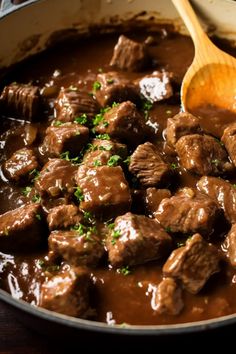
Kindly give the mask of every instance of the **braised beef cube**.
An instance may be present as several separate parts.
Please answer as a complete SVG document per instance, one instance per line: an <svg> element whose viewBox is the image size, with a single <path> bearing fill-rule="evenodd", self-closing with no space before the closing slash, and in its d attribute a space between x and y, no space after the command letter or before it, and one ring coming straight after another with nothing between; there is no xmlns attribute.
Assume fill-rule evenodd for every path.
<svg viewBox="0 0 236 354"><path fill-rule="evenodd" d="M172 118L168 118L167 123L166 135L168 144L175 146L176 142L183 136L191 134L201 134L200 119L187 112L182 112L177 114Z"/></svg>
<svg viewBox="0 0 236 354"><path fill-rule="evenodd" d="M214 229L214 224L219 214L219 210L216 204L212 199L192 188L185 188L170 198L163 199L158 208L155 214L155 218L159 221L161 225L172 232L190 233L200 232L205 235L210 235Z"/></svg>
<svg viewBox="0 0 236 354"><path fill-rule="evenodd" d="M146 209L150 214L155 216L155 212L157 211L160 204L163 199L172 197L171 196L171 192L167 189L163 189L149 188L146 190L145 197L145 205Z"/></svg>
<svg viewBox="0 0 236 354"><path fill-rule="evenodd" d="M211 275L219 271L220 271L220 264L221 257L218 250L212 244L208 243L202 238L200 234L194 234L191 238L187 240L186 245L175 250L171 254L164 265L163 270L164 276L171 277L180 281L187 291L193 294L198 293L203 287Z"/></svg>
<svg viewBox="0 0 236 354"><path fill-rule="evenodd" d="M41 197L58 197L69 194L73 194L75 190L75 182L74 177L78 167L72 165L70 162L62 159L50 159L44 166L40 173L40 174L35 183L35 186Z"/></svg>
<svg viewBox="0 0 236 354"><path fill-rule="evenodd" d="M23 148L21 149L16 151L3 165L3 170L6 177L10 180L15 182L19 182L21 180L29 180L33 178L33 176L32 171L38 169L39 165L36 157L33 151L33 150L27 148Z"/></svg>
<svg viewBox="0 0 236 354"><path fill-rule="evenodd" d="M126 145L114 141L108 140L94 139L91 144L91 148L85 153L83 159L83 163L90 167L105 165L113 165L115 166L121 164L123 160L127 157L128 154Z"/></svg>
<svg viewBox="0 0 236 354"><path fill-rule="evenodd" d="M9 211L4 214L0 215L0 247L2 252L7 250L11 251L28 250L37 249L43 242L43 232L45 235L43 215L41 206L37 203L32 204L28 204L13 210Z"/></svg>
<svg viewBox="0 0 236 354"><path fill-rule="evenodd" d="M236 123L234 123L230 125L225 129L222 137L221 140L224 144L226 149L227 150L232 161L235 166L236 166Z"/></svg>
<svg viewBox="0 0 236 354"><path fill-rule="evenodd" d="M193 134L191 135L182 136L177 142L176 145L176 150L179 157L181 165L186 169L191 172L200 175L219 175L228 172L232 171L233 167L231 163L229 162L227 154L224 148L213 137L206 135Z"/></svg>
<svg viewBox="0 0 236 354"><path fill-rule="evenodd" d="M170 79L171 74L165 71L160 72L155 70L152 74L144 76L144 77L138 80L138 84L141 96L142 96L147 100L152 103L158 102L164 100L165 100L173 96L173 91Z"/></svg>
<svg viewBox="0 0 236 354"><path fill-rule="evenodd" d="M125 266L131 266L145 263L149 261L162 258L168 255L172 247L172 239L156 221L147 217L140 215L136 215L129 212L116 218L114 228L111 232L106 241L106 245L108 252L109 260L112 266L118 267Z"/></svg>
<svg viewBox="0 0 236 354"><path fill-rule="evenodd" d="M227 254L230 264L234 267L236 267L236 224L233 224L224 242L224 247L226 250Z"/></svg>
<svg viewBox="0 0 236 354"><path fill-rule="evenodd" d="M168 166L162 159L157 148L150 142L146 142L145 144L139 145L131 156L129 167L129 171L136 176L142 185L146 187L153 187L157 186L165 180L168 179L168 175L170 174L170 170Z"/></svg>
<svg viewBox="0 0 236 354"><path fill-rule="evenodd" d="M219 208L223 209L225 216L230 223L236 223L236 190L234 186L228 182L220 178L205 176L198 181L197 186L199 190L207 195L211 198L218 204Z"/></svg>
<svg viewBox="0 0 236 354"><path fill-rule="evenodd" d="M2 112L9 116L13 115L19 118L28 120L32 120L40 115L41 111L40 93L38 87L27 84L12 83L4 88L0 97L0 104Z"/></svg>
<svg viewBox="0 0 236 354"><path fill-rule="evenodd" d="M70 204L71 205L58 205L58 206L51 209L47 217L48 225L50 230L61 229L65 229L71 226L73 226L80 223L81 222L83 218L83 214L80 212L78 207L74 205Z"/></svg>
<svg viewBox="0 0 236 354"><path fill-rule="evenodd" d="M67 123L57 127L53 126L48 127L46 131L46 135L43 143L42 150L47 153L51 157L58 157L64 152L69 151L71 156L78 155L84 146L87 142L89 138L89 129L81 125L71 123Z"/></svg>
<svg viewBox="0 0 236 354"><path fill-rule="evenodd" d="M88 231L87 233L80 235L80 233L74 230L69 231L53 231L50 235L48 241L49 249L51 258L61 258L71 264L76 266L81 265L93 267L97 266L97 265L103 256L105 252L104 246L97 236L91 232Z"/></svg>
<svg viewBox="0 0 236 354"><path fill-rule="evenodd" d="M69 88L65 88L67 89L62 88L58 96L57 100L55 104L56 114L56 120L63 122L73 122L75 119L85 113L89 119L92 119L99 110L98 104L94 98L86 92L77 90L72 90Z"/></svg>
<svg viewBox="0 0 236 354"><path fill-rule="evenodd" d="M97 75L97 81L100 85L98 89L96 89L95 94L97 100L101 106L105 107L113 104L114 102L119 103L129 100L135 103L140 100L139 93L136 85L125 77L125 76L120 73L116 72L109 72L107 73L101 73Z"/></svg>
<svg viewBox="0 0 236 354"><path fill-rule="evenodd" d="M39 305L49 310L75 317L87 318L87 312L89 309L89 293L91 286L91 282L90 277L88 271L83 268L73 268L67 271L62 272L45 281L42 285L41 290L40 301Z"/></svg>
<svg viewBox="0 0 236 354"><path fill-rule="evenodd" d="M126 212L130 209L131 201L131 197L129 187L122 170L119 166L115 167L103 166L95 168L90 168L84 165L81 165L78 170L77 176L76 178L77 184L82 193L82 199L80 203L80 209L91 212L97 215L108 217L116 216Z"/></svg>
<svg viewBox="0 0 236 354"><path fill-rule="evenodd" d="M148 54L146 45L143 43L139 43L130 39L123 35L121 35L118 40L117 44L114 48L113 55L109 65L114 66L122 70L134 71L140 71L146 68L150 62L150 58Z"/></svg>
<svg viewBox="0 0 236 354"><path fill-rule="evenodd" d="M99 123L99 124L96 128L96 132L100 134L109 134L112 138L120 140L122 142L132 145L137 145L144 140L147 130L145 124L144 118L141 116L136 107L132 102L126 101L114 107L107 111L104 115L104 121L108 123L105 127L104 122Z"/></svg>
<svg viewBox="0 0 236 354"><path fill-rule="evenodd" d="M178 315L182 310L184 306L183 300L182 297L182 291L181 289L172 278L164 278L153 292L152 300L151 304L154 311L159 314Z"/></svg>

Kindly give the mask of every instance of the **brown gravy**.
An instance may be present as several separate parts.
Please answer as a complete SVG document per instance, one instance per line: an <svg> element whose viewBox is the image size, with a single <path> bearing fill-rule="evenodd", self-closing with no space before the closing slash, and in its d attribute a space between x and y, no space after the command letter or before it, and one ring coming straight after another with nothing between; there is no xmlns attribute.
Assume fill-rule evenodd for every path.
<svg viewBox="0 0 236 354"><path fill-rule="evenodd" d="M119 274L116 270L103 266L91 271L92 280L96 286L95 302L98 314L96 320L111 324L115 323L120 324L124 323L140 325L168 324L198 321L229 314L236 313L236 274L235 270L226 265L220 273L213 276L204 288L197 296L184 292L184 309L179 316L157 315L151 306L153 291L152 284L158 284L161 280L161 272L162 264L158 262L152 262L141 266L134 267L129 275ZM15 81L20 82L34 82L41 86L53 79L60 86L67 86L77 84L82 86L86 85L89 92L100 68L106 71L112 54L113 48L117 41L118 34L111 34L79 41L54 48L22 64L19 70L11 73L10 77L6 78L7 82ZM26 300L33 305L38 305L40 288L44 275L40 262L47 253L47 250L32 255L16 254L0 254L0 267L1 287L11 293L13 297ZM158 63L157 68L163 68L174 73L176 82L179 86L182 79L193 58L193 46L190 39L179 34L169 33L163 37L160 33L154 33L157 44L151 47L151 51ZM24 146L22 131L28 123L11 118L2 117L0 147L1 153L0 162L4 161L10 157L14 151ZM180 111L180 101L173 102L162 102L156 105L150 112L150 123L155 129L154 140L158 145L165 146L163 138L167 119ZM227 113L213 110L207 106L193 112L202 117L202 126L211 134L220 137L225 126L230 122L234 121L235 117ZM1 174L0 183L0 214L15 208L25 203L22 188L11 184ZM195 186L198 178L188 173L180 167L179 174L179 187L186 186ZM131 38L142 40L146 38L148 33L126 34ZM46 119L43 123L35 123L39 128L42 134L49 123ZM57 78L53 77L54 70L59 70L62 74ZM140 74L126 74L134 78L144 75ZM52 118L54 112L50 111L44 114Z"/></svg>

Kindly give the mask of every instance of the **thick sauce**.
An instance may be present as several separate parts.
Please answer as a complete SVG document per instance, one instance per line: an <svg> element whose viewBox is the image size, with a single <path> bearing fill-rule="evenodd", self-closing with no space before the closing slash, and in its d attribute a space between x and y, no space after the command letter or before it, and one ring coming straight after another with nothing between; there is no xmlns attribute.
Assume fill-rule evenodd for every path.
<svg viewBox="0 0 236 354"><path fill-rule="evenodd" d="M236 312L236 271L225 265L221 272L211 277L204 289L197 295L192 295L184 291L184 309L178 316L162 315L157 314L152 308L153 284L158 284L161 280L161 272L162 264L158 262L153 262L140 266L134 267L128 275L121 274L106 265L93 270L91 276L96 287L95 301L98 313L96 319L110 324L117 323L140 324L145 325L179 323L202 320L229 314ZM13 72L7 80L26 83L31 81L42 87L52 79L60 86L79 85L88 87L88 92L91 88L100 67L106 72L118 35L113 34L100 37L83 40L50 50L21 65L20 69ZM10 292L13 297L25 300L36 306L39 300L40 286L45 276L39 261L47 254L46 250L38 253L29 255L19 254L0 254L1 287ZM163 68L174 73L176 82L180 85L182 78L193 58L193 47L190 39L181 35L169 33L167 36L155 33L156 44L151 49L152 55L158 63L157 68ZM0 162L4 161L10 157L14 151L25 146L23 132L28 123L14 119L1 117ZM164 138L167 119L180 111L180 102L176 97L175 100L156 104L149 114L148 124L153 128L152 141L165 148ZM221 112L211 111L209 107L203 107L196 113L202 117L202 125L206 131L216 136L221 136L225 126L236 118ZM0 214L16 208L27 201L22 194L22 188L10 184L2 175L0 182ZM179 167L179 187L186 186L194 187L199 179ZM145 39L148 34L128 34L129 37L140 40ZM35 123L43 133L49 123L46 119L43 123ZM145 74L126 74L133 78L140 77ZM62 74L56 78L52 76L56 69ZM54 112L50 111L44 115L52 117ZM168 158L175 163L175 157Z"/></svg>

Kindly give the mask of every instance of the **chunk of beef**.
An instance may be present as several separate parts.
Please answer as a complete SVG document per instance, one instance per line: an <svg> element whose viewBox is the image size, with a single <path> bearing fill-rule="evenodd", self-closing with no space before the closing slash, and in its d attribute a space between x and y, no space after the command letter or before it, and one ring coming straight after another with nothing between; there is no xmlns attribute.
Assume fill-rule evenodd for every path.
<svg viewBox="0 0 236 354"><path fill-rule="evenodd" d="M70 204L71 205L59 205L51 209L47 217L47 219L48 225L50 230L61 229L65 229L71 226L78 224L82 221L84 215L80 212L78 207L74 205Z"/></svg>
<svg viewBox="0 0 236 354"><path fill-rule="evenodd" d="M156 212L162 200L166 198L170 198L171 197L171 193L168 189L164 189L148 188L145 193L145 206L148 213L155 216L155 212Z"/></svg>
<svg viewBox="0 0 236 354"><path fill-rule="evenodd" d="M220 264L221 257L217 249L213 245L208 243L204 241L200 234L195 234L187 241L185 246L177 249L173 251L164 265L163 270L164 275L168 277L172 277L180 281L186 289L188 291L193 294L198 293L203 287L211 275L219 271L220 269L219 262Z"/></svg>
<svg viewBox="0 0 236 354"><path fill-rule="evenodd" d="M99 82L100 86L95 93L96 98L100 105L104 107L110 105L114 102L119 103L129 100L135 103L140 100L138 90L136 85L125 77L125 76L120 73L112 71L107 73L101 73L97 75L97 82Z"/></svg>
<svg viewBox="0 0 236 354"><path fill-rule="evenodd" d="M138 84L140 91L141 96L142 96L147 100L152 103L158 102L164 100L165 100L173 96L173 91L170 79L171 74L165 71L160 72L155 70L152 74L144 76L144 77L138 80Z"/></svg>
<svg viewBox="0 0 236 354"><path fill-rule="evenodd" d="M50 235L48 241L49 249L51 258L61 258L71 264L76 266L81 265L95 267L104 255L105 251L104 247L102 243L96 235L92 232L88 231L87 233L80 235L80 233L74 230L69 231L53 231Z"/></svg>
<svg viewBox="0 0 236 354"><path fill-rule="evenodd" d="M33 150L27 148L23 148L21 149L16 151L3 165L3 170L6 177L10 180L15 182L19 182L21 180L29 180L33 178L33 174L30 173L34 170L38 169L39 165L36 157L33 151Z"/></svg>
<svg viewBox="0 0 236 354"><path fill-rule="evenodd" d="M235 166L236 166L236 123L234 123L230 125L225 129L222 137L221 140L224 144L226 149L228 152L231 159Z"/></svg>
<svg viewBox="0 0 236 354"><path fill-rule="evenodd" d="M126 212L130 209L131 201L131 197L129 187L122 170L119 166L115 167L103 166L95 168L90 168L84 165L81 165L78 170L77 176L76 178L77 184L82 191L83 199L80 204L80 208L83 210L92 212L94 214L106 217L115 216Z"/></svg>
<svg viewBox="0 0 236 354"><path fill-rule="evenodd" d="M92 142L91 148L84 154L83 160L84 164L85 164L90 167L93 167L97 165L108 165L113 163L114 157L117 161L117 164L119 164L126 158L128 153L126 145L114 141L108 140L94 139ZM113 165L116 165L115 161Z"/></svg>
<svg viewBox="0 0 236 354"><path fill-rule="evenodd" d="M182 310L184 306L183 300L182 297L182 291L181 289L172 278L164 278L160 283L157 288L154 288L151 304L152 307L155 312L159 314L178 315Z"/></svg>
<svg viewBox="0 0 236 354"><path fill-rule="evenodd" d="M159 221L162 226L174 232L189 233L201 232L205 235L208 235L212 233L214 229L214 223L218 215L218 208L215 202L210 198L194 189L189 188L185 188L171 198L163 199L159 206L159 207L155 214L155 218Z"/></svg>
<svg viewBox="0 0 236 354"><path fill-rule="evenodd" d="M49 310L71 316L85 318L87 317L87 312L89 309L89 293L91 286L91 282L89 274L87 270L77 267L79 268L73 268L67 271L60 273L45 281L42 285L41 290L40 301L39 305Z"/></svg>
<svg viewBox="0 0 236 354"><path fill-rule="evenodd" d="M131 266L145 263L152 260L162 258L168 255L172 247L172 239L156 221L147 217L140 215L136 215L129 212L116 218L114 230L112 230L106 241L106 244L108 252L109 260L112 266L118 267L125 266Z"/></svg>
<svg viewBox="0 0 236 354"><path fill-rule="evenodd" d="M182 136L196 134L201 134L200 119L187 112L182 112L177 114L172 118L168 118L167 123L166 135L168 144L175 146L176 143Z"/></svg>
<svg viewBox="0 0 236 354"><path fill-rule="evenodd" d="M123 35L122 34L119 38L117 43L114 49L112 58L109 64L118 68L122 70L134 71L140 71L146 68L150 62L150 57L149 57L146 45L143 43L139 43L130 39Z"/></svg>
<svg viewBox="0 0 236 354"><path fill-rule="evenodd" d="M98 104L94 98L86 92L81 91L77 90L72 90L69 88L65 88L67 89L62 88L58 96L55 106L57 120L63 122L74 122L75 118L82 115L82 114L86 114L88 118L92 118L99 110Z"/></svg>
<svg viewBox="0 0 236 354"><path fill-rule="evenodd" d="M69 161L64 160L60 159L50 159L44 166L40 173L40 174L35 183L35 186L41 197L59 197L63 195L72 194L75 190L75 182L74 177L78 167L72 165Z"/></svg>
<svg viewBox="0 0 236 354"><path fill-rule="evenodd" d="M19 118L23 119L30 120L30 121L39 116L41 109L40 105L41 105L40 95L39 88L28 84L23 84L13 83L4 88L0 97L0 106L3 113L9 116L13 115Z"/></svg>
<svg viewBox="0 0 236 354"><path fill-rule="evenodd" d="M217 142L215 138L207 135L192 134L190 135L183 136L176 142L176 150L178 155L180 159L181 164L184 168L193 173L200 175L219 175L232 170L233 165L229 162L227 154L223 147Z"/></svg>
<svg viewBox="0 0 236 354"><path fill-rule="evenodd" d="M225 216L230 223L236 223L236 190L234 186L228 182L222 179L214 177L204 176L198 181L197 186L199 190L207 195L211 198L217 203L219 207L223 209Z"/></svg>
<svg viewBox="0 0 236 354"><path fill-rule="evenodd" d="M229 259L230 264L234 267L236 267L236 224L233 224L224 242L225 247L227 252L227 255Z"/></svg>
<svg viewBox="0 0 236 354"><path fill-rule="evenodd" d="M89 129L81 125L71 123L67 123L60 126L51 126L47 128L45 138L42 147L43 152L45 152L51 157L59 157L61 153L68 151L70 152L71 156L75 156L79 154L81 150L87 142L89 138Z"/></svg>
<svg viewBox="0 0 236 354"><path fill-rule="evenodd" d="M162 181L167 179L168 175L170 174L170 170L168 166L162 159L159 153L157 148L150 142L146 142L145 144L139 145L131 156L129 167L129 171L135 175L139 180L142 185L146 187L153 187L158 186Z"/></svg>
<svg viewBox="0 0 236 354"><path fill-rule="evenodd" d="M113 138L125 143L136 146L144 140L147 131L144 119L137 110L136 105L129 101L126 101L114 107L107 111L104 115L104 121L99 124L96 128L96 132L100 134L109 134ZM105 127L104 122L108 123Z"/></svg>
<svg viewBox="0 0 236 354"><path fill-rule="evenodd" d="M33 204L28 204L13 210L9 211L4 214L0 215L0 245L1 251L18 251L23 249L27 251L28 250L37 249L43 242L43 231L45 234L44 226L42 210L40 204L35 203Z"/></svg>

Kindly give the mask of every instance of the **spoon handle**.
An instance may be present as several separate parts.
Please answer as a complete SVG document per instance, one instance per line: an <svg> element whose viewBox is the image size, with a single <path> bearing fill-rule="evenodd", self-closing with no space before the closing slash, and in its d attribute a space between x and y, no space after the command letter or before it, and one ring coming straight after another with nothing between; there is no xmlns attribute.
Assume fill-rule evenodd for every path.
<svg viewBox="0 0 236 354"><path fill-rule="evenodd" d="M209 46L211 43L209 39L201 26L197 17L193 9L188 0L172 0L172 2L176 8L184 22L190 34L194 44L196 51L200 46L202 49L203 45Z"/></svg>

